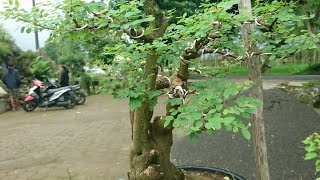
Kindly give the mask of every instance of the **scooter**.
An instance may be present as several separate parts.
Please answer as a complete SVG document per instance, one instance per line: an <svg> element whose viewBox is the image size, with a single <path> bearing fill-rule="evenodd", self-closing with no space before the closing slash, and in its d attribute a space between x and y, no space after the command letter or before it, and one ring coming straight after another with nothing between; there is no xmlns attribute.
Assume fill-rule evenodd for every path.
<svg viewBox="0 0 320 180"><path fill-rule="evenodd" d="M28 112L30 112L34 110L34 109L38 107L42 108L55 107L64 107L68 109L74 108L75 104L75 97L74 93L71 89L71 88L67 87L55 89L51 89L45 90L44 94L42 91L40 90L44 88L43 82L40 81L36 79L33 82L34 86L30 89L27 95L24 99L23 105L23 109Z"/></svg>
<svg viewBox="0 0 320 180"><path fill-rule="evenodd" d="M83 91L78 83L77 85L66 86L69 87L74 93L75 97L76 105L83 105L86 101L86 95L84 91L84 89ZM59 87L56 85L56 81L53 79L48 79L48 87L46 89L56 89Z"/></svg>

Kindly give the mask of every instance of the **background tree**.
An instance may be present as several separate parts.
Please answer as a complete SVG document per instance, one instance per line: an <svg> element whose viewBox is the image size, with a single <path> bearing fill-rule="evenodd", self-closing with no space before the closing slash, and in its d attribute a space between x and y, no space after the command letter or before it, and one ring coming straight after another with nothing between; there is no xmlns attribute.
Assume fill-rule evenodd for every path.
<svg viewBox="0 0 320 180"><path fill-rule="evenodd" d="M6 65L10 59L10 57L16 54L20 51L18 47L16 46L15 42L10 34L0 25L0 62L2 69L2 70L6 68Z"/></svg>
<svg viewBox="0 0 320 180"><path fill-rule="evenodd" d="M108 65L112 64L113 61L115 57L115 54L112 54L108 52L108 47L111 47L118 43L118 41L122 40L117 36L115 34L101 35L96 34L95 36L91 36L84 40L80 42L82 47L84 48L88 55L89 63L93 63L97 60L99 60L105 64Z"/></svg>
<svg viewBox="0 0 320 180"><path fill-rule="evenodd" d="M74 83L75 79L74 78L82 75L84 71L83 67L85 66L86 55L84 51L79 42L75 42L71 40L65 39L59 39L55 42L50 42L46 44L44 48L49 58L56 62L56 64L60 64L64 65L69 69L72 76L72 80Z"/></svg>

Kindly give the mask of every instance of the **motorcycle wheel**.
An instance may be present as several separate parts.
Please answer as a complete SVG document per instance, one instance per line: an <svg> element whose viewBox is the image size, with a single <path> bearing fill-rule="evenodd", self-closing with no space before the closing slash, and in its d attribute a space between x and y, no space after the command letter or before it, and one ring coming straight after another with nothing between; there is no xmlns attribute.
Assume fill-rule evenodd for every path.
<svg viewBox="0 0 320 180"><path fill-rule="evenodd" d="M86 101L86 95L80 92L78 92L74 95L76 95L76 104L79 105L83 105Z"/></svg>
<svg viewBox="0 0 320 180"><path fill-rule="evenodd" d="M38 105L37 101L35 100L31 100L23 103L23 108L26 112L30 112L34 110Z"/></svg>
<svg viewBox="0 0 320 180"><path fill-rule="evenodd" d="M65 107L66 109L70 109L74 108L74 107L76 104L75 98L72 96L68 96L68 100L67 101L68 103Z"/></svg>

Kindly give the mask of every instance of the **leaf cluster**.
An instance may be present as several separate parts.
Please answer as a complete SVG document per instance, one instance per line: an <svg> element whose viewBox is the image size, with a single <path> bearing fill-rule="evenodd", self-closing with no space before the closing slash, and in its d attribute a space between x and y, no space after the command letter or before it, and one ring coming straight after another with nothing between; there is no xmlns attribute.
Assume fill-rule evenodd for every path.
<svg viewBox="0 0 320 180"><path fill-rule="evenodd" d="M256 112L256 107L263 104L251 97L243 95L243 90L251 86L251 82L246 82L242 84L236 84L236 83L224 80L213 80L215 81L198 82L193 84L190 88L191 91L196 91L198 95L191 96L183 103L182 99L178 98L169 99L168 102L172 106L179 105L179 109L171 109L171 115L163 118L165 121L165 127L172 123L173 127L179 128L181 132L185 132L192 138L196 138L202 131L206 131L209 135L218 130L224 129L228 131L238 132L240 129L245 139L250 139L250 133L248 129L251 123L245 122L245 119L250 118L252 114Z"/></svg>
<svg viewBox="0 0 320 180"><path fill-rule="evenodd" d="M307 153L304 159L307 160L316 160L315 167L316 165L316 171L317 173L320 172L320 135L318 133L314 133L308 137L303 141L302 141L305 146L305 149Z"/></svg>

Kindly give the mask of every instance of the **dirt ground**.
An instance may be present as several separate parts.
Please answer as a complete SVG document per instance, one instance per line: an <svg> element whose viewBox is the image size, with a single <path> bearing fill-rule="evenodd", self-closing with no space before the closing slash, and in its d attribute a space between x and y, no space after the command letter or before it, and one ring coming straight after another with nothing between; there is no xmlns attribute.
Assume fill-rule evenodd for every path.
<svg viewBox="0 0 320 180"><path fill-rule="evenodd" d="M46 111L38 108L35 112L27 113L23 111L0 114L0 179L7 180L67 179L71 176L73 180L113 180L126 179L126 173L129 167L128 156L130 145L130 126L128 112L127 101L114 101L110 95L97 95L88 97L87 103L82 106L78 106L71 110L57 108ZM265 110L268 146L268 154L272 179L299 179L308 180L314 179L314 162L303 161L304 151L300 142L309 134L315 131L320 131L320 120L313 110L305 105L298 102L292 97L280 92L271 91L266 97L266 106L275 105L270 109ZM254 179L254 159L252 151L252 143L244 140L240 135L226 134L220 132L214 136L203 136L202 141L192 142L186 137L176 135L172 153L172 161L179 165L204 165L227 168L249 179ZM156 115L164 110L157 108ZM280 105L276 102L280 100Z"/></svg>
<svg viewBox="0 0 320 180"><path fill-rule="evenodd" d="M23 111L15 112L10 112L0 115L0 179L7 180L17 180L68 179L69 175L75 179L95 180L102 179L125 179L128 168L128 153L130 146L130 124L128 118L128 109L125 101L118 102L113 100L111 96L105 95L89 96L87 103L82 106L76 106L73 110L58 109L60 108L46 110L38 109L35 112L27 113Z"/></svg>

